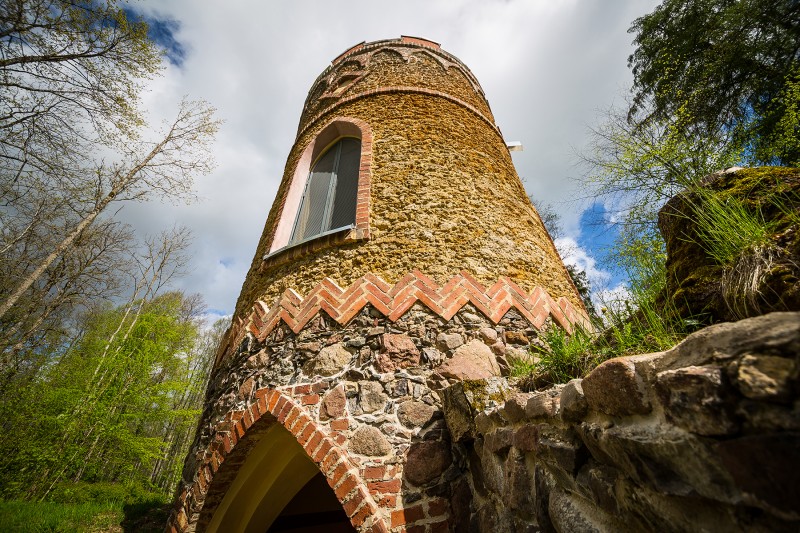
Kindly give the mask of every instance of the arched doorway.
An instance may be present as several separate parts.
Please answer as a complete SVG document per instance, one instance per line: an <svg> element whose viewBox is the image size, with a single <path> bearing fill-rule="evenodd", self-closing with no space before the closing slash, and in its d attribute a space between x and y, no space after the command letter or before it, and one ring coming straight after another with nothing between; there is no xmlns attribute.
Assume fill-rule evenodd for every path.
<svg viewBox="0 0 800 533"><path fill-rule="evenodd" d="M294 436L280 424L274 422L260 437L258 441L248 454L211 518L206 531L225 533L263 533L267 532L302 533L331 533L355 531L341 505L321 472L299 444Z"/></svg>

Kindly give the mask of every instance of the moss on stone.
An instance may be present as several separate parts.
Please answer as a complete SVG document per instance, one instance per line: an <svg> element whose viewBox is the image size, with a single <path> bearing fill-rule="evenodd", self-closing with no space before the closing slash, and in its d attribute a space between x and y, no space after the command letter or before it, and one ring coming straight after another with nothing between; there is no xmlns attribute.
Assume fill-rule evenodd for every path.
<svg viewBox="0 0 800 533"><path fill-rule="evenodd" d="M774 265L761 277L759 289L760 308L765 312L771 310L800 310L800 224L800 169L780 167L758 167L711 175L700 182L721 199L736 198L752 212L761 214L771 231L768 244L778 258ZM696 208L702 209L702 198L695 192L685 192L671 199L659 213L659 226L667 244L667 279L666 296L674 305L681 318L702 317L709 322L732 320L739 318L721 296L721 281L728 270L735 266L717 264L707 253L699 235L697 226L691 211Z"/></svg>

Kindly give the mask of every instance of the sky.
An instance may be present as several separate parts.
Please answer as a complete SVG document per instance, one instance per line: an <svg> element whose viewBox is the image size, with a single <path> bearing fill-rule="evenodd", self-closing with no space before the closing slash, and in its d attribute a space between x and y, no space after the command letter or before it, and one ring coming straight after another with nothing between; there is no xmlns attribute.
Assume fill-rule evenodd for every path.
<svg viewBox="0 0 800 533"><path fill-rule="evenodd" d="M152 204L126 204L118 216L133 225L140 234L155 234L178 223L189 227L194 233L191 270L175 287L203 295L212 314L225 315L232 312L280 182L309 87L334 58L354 44L409 35L433 40L465 63L479 79L505 140L522 142L525 151L513 153L513 161L528 193L538 202L552 205L560 215L564 233L557 243L571 262L586 270L595 290L619 291L622 280L600 265L600 250L614 234L610 230L590 225L586 210L603 210L586 198L576 155L587 144L588 128L597 123L600 112L623 98L633 80L626 64L634 36L626 32L634 19L652 11L658 2L650 0L488 0L323 1L297 0L290 2L227 0L140 0L129 7L151 23L151 35L168 51L163 75L151 81L141 100L153 128L174 116L181 98L204 99L214 106L223 122L214 144L215 171L195 181L200 200L190 205Z"/></svg>

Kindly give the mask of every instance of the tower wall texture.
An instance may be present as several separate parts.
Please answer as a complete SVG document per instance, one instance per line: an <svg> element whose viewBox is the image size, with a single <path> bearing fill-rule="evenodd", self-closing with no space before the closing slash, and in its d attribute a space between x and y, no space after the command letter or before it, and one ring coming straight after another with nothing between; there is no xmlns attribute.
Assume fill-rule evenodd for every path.
<svg viewBox="0 0 800 533"><path fill-rule="evenodd" d="M422 532L462 530L474 513L463 453L454 447L442 414L441 390L453 384L477 379L502 380L512 358L529 358L526 348L550 323L568 330L577 322L587 322L582 303L539 218L528 200L479 84L464 65L431 42L409 37L359 45L343 53L317 80L309 93L283 179L237 305L232 326L221 345L207 391L205 405L169 525L173 531L262 531L279 505L280 486L263 480L279 479L282 471L321 471L353 526L360 531ZM354 224L287 247L310 168L332 143L346 135L361 139ZM293 456L285 443L296 444ZM490 393L485 405L495 405Z"/></svg>
<svg viewBox="0 0 800 533"><path fill-rule="evenodd" d="M526 195L482 91L470 71L455 58L435 47L410 40L395 40L361 45L340 56L316 81L309 94L300 123L298 136L287 161L284 177L237 305L236 316L244 317L257 299L270 303L288 287L304 295L326 276L345 288L369 272L393 284L415 268L442 285L464 269L482 283L491 285L504 275L527 291L541 286L556 300L562 296L578 309L584 309L551 240ZM368 238L343 242L302 255L295 250L263 261L272 246L278 220L283 213L290 184L304 151L325 126L341 116L361 120L371 127L371 173Z"/></svg>

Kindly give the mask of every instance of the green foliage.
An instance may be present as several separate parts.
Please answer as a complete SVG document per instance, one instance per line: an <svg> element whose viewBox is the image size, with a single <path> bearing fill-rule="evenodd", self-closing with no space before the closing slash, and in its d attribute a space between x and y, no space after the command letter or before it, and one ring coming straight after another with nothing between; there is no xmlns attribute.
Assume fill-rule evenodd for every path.
<svg viewBox="0 0 800 533"><path fill-rule="evenodd" d="M541 340L546 344L546 348L534 347L536 357L535 370L537 382L542 385L564 383L576 377L582 377L586 374L600 362L600 357L596 354L592 345L593 336L580 328L575 328L570 336L561 327L551 327L544 331Z"/></svg>
<svg viewBox="0 0 800 533"><path fill-rule="evenodd" d="M800 40L800 6L797 2L781 0L665 0L653 12L634 21L629 31L636 34L634 42L636 48L628 61L634 76L634 98L630 109L633 122L639 124L675 122L678 130L694 137L705 137L726 131L733 134L731 141L742 147L749 147L748 155L754 162L796 165L800 159L800 134L797 112L800 95L797 88L797 78L800 61L797 45ZM633 118L643 110L648 110L641 119Z"/></svg>
<svg viewBox="0 0 800 533"><path fill-rule="evenodd" d="M580 155L584 170L583 185L592 201L602 200L615 210L614 216L622 221L623 231L630 235L645 232L649 241L656 232L657 211L673 196L708 174L733 165L742 158L742 150L733 146L728 136L720 132L704 136L692 135L680 129L678 117L660 122L645 122L639 125L629 122L623 109L612 107L600 119L600 125L590 130L590 144Z"/></svg>
<svg viewBox="0 0 800 533"><path fill-rule="evenodd" d="M0 450L7 459L0 469L0 489L5 497L54 498L69 502L102 501L101 494L107 490L107 498L127 502L149 498L150 493L171 494L179 474L180 458L185 452L200 409L203 389L213 354L210 346L218 340L220 325L213 329L214 337L198 336L197 299L173 291L149 301L135 301L126 306L96 310L85 317L81 326L83 334L61 357L42 369L37 379L21 392L28 401L13 405L22 410L5 412L14 431L0 437Z"/></svg>
<svg viewBox="0 0 800 533"><path fill-rule="evenodd" d="M114 503L133 504L139 502L148 502L167 503L168 496L162 493L151 491L139 485L124 485L119 483L105 482L97 482L91 483L80 481L82 482L67 482L59 483L48 496L48 501L60 503L78 504L95 503Z"/></svg>

